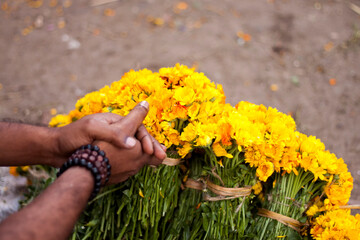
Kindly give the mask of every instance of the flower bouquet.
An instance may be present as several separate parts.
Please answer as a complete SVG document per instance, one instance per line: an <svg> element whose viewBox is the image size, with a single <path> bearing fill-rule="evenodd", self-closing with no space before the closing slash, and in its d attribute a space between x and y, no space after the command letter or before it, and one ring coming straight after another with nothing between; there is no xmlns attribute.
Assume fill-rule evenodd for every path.
<svg viewBox="0 0 360 240"><path fill-rule="evenodd" d="M359 226L360 216L352 217L348 210L338 210L346 207L353 185L353 180L343 160L325 150L324 144L318 139L297 132L294 120L289 116L279 112L273 108L241 101L234 107L226 103L222 87L211 82L204 74L178 64L172 68L163 68L156 72L152 72L146 69L128 72L118 81L97 91L90 93L77 101L75 109L66 115L57 115L51 121L49 125L53 127L61 127L87 115L102 112L110 112L124 116L138 103L146 99L150 105L150 110L144 121L144 125L152 136L167 147L167 158L159 168L145 167L136 175L123 183L105 188L96 198L92 200L74 228L72 239L241 239L311 238L318 239L329 236L359 237L359 233L352 230ZM334 230L344 226L345 222L353 224L346 231L338 232ZM332 220L332 226L327 219L339 213L339 217Z"/></svg>

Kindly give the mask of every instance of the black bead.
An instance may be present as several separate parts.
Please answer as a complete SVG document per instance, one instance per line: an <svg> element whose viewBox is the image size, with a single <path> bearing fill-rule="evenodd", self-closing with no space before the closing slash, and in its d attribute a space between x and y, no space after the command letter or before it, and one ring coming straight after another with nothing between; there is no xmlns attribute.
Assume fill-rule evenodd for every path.
<svg viewBox="0 0 360 240"><path fill-rule="evenodd" d="M94 165L90 162L87 162L86 167L91 170L93 166Z"/></svg>
<svg viewBox="0 0 360 240"><path fill-rule="evenodd" d="M109 177L107 177L105 181L106 182L110 181L109 180Z"/></svg>
<svg viewBox="0 0 360 240"><path fill-rule="evenodd" d="M105 152L103 151L99 151L99 155L105 157Z"/></svg>
<svg viewBox="0 0 360 240"><path fill-rule="evenodd" d="M70 159L68 161L68 167L73 166L73 161L74 160Z"/></svg>
<svg viewBox="0 0 360 240"><path fill-rule="evenodd" d="M95 174L99 173L98 169L95 167L93 167L92 170L93 173Z"/></svg>
<svg viewBox="0 0 360 240"><path fill-rule="evenodd" d="M87 144L89 145L86 145L86 149L92 150L90 149L92 149L92 145L91 144Z"/></svg>
<svg viewBox="0 0 360 240"><path fill-rule="evenodd" d="M61 168L67 169L68 167L68 162L65 162Z"/></svg>
<svg viewBox="0 0 360 240"><path fill-rule="evenodd" d="M109 171L111 169L111 165L109 165L111 164L107 165L107 170Z"/></svg>
<svg viewBox="0 0 360 240"><path fill-rule="evenodd" d="M100 191L100 187L96 187L94 190L94 194L95 192L96 194Z"/></svg>
<svg viewBox="0 0 360 240"><path fill-rule="evenodd" d="M104 160L102 160L106 163L109 163L109 159L108 158L104 158Z"/></svg>
<svg viewBox="0 0 360 240"><path fill-rule="evenodd" d="M96 182L95 185L96 189L97 187L100 188L101 186L101 182L99 181L100 182Z"/></svg>
<svg viewBox="0 0 360 240"><path fill-rule="evenodd" d="M86 146L84 145L79 148L82 150L84 150Z"/></svg>
<svg viewBox="0 0 360 240"><path fill-rule="evenodd" d="M79 160L80 159L76 158L73 160L74 164L75 165L79 165Z"/></svg>
<svg viewBox="0 0 360 240"><path fill-rule="evenodd" d="M101 181L101 175L97 174L95 178L95 180L98 181L96 182Z"/></svg>
<svg viewBox="0 0 360 240"><path fill-rule="evenodd" d="M98 151L101 149L96 145L94 145L93 148L93 150Z"/></svg>
<svg viewBox="0 0 360 240"><path fill-rule="evenodd" d="M107 177L110 177L111 173L109 169L107 172Z"/></svg>
<svg viewBox="0 0 360 240"><path fill-rule="evenodd" d="M80 162L81 167L82 166L86 166L86 162L87 163L85 159L81 159Z"/></svg>

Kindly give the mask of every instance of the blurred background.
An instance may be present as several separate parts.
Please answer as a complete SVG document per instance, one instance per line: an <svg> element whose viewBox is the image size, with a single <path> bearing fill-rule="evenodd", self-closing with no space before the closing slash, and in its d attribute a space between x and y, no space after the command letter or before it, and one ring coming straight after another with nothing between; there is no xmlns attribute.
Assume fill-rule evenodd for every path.
<svg viewBox="0 0 360 240"><path fill-rule="evenodd" d="M354 178L354 188L350 204L360 204L360 56L360 0L347 1L333 0L315 1L265 0L247 1L225 0L188 0L184 1L150 0L0 0L0 119L47 125L52 116L59 113L65 113L74 108L77 99L88 93L120 79L125 72L146 68L156 71L160 68L173 66L177 63L195 67L215 82L223 85L228 102L234 105L241 100L273 107L294 117L299 131L320 138L329 150L345 160ZM14 211L21 186L27 183L7 175L7 169L0 169L0 212Z"/></svg>

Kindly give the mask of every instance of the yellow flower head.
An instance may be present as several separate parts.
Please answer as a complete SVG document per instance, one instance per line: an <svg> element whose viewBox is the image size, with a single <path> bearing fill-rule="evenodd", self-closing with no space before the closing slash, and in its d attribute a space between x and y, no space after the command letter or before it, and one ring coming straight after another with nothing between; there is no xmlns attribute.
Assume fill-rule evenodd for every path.
<svg viewBox="0 0 360 240"><path fill-rule="evenodd" d="M260 181L266 182L268 178L269 177L273 174L274 170L274 165L270 162L265 162L260 164L256 171L256 175L258 176Z"/></svg>
<svg viewBox="0 0 360 240"><path fill-rule="evenodd" d="M360 215L352 216L349 210L338 209L338 210L329 211L322 215L316 218L310 231L312 237L317 240L324 239L360 239L360 231L359 233L360 225Z"/></svg>
<svg viewBox="0 0 360 240"><path fill-rule="evenodd" d="M262 185L260 181L258 182L253 186L252 187L252 188L254 192L254 194L259 195L262 191Z"/></svg>

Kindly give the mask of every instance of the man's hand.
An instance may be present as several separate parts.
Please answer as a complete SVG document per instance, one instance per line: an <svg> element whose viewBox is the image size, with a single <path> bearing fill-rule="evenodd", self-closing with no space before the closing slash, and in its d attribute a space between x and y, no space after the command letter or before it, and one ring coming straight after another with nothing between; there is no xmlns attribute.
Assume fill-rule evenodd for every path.
<svg viewBox="0 0 360 240"><path fill-rule="evenodd" d="M142 122L146 115L149 107L147 102L143 101L134 108L129 114L130 116L123 117L112 113L100 113L87 116L75 122L63 127L54 129L57 141L55 148L53 166L60 167L67 159L67 157L82 145L91 144L95 141L100 141L105 142L114 147L125 149L131 149L136 147L137 151L139 146L137 146L140 142L144 152L149 155L154 154L156 158L163 159L166 148L158 143L147 131ZM133 122L134 118L138 122Z"/></svg>
<svg viewBox="0 0 360 240"><path fill-rule="evenodd" d="M106 153L112 167L109 183L118 183L137 173L145 164L154 165L160 164L166 155L160 144L149 135L142 123L148 111L148 105L144 103L136 106L127 116L122 118L112 114L99 114L87 117L92 120L81 120L60 129L61 137L55 137L59 142L58 154L65 156L67 152L71 153L82 145L92 143L97 145ZM94 187L94 179L90 171L85 168L76 166L68 169L34 201L18 212L9 217L0 224L0 239L68 239L75 223L86 204ZM35 156L46 157L49 149L47 143L52 143L55 134L49 133L49 128L34 128L24 125L14 126L0 125L0 133L9 138L15 147L11 149L4 141L0 143L0 149L7 150L5 159L17 158L17 165L30 161ZM25 154L16 154L22 150L25 150ZM45 137L43 141L35 139ZM49 223L45 228L44 223ZM47 154L39 154L45 151ZM31 155L35 150L36 154ZM29 140L33 144L28 144ZM31 162L36 164L39 162Z"/></svg>
<svg viewBox="0 0 360 240"><path fill-rule="evenodd" d="M147 105L143 106L139 104L125 117L116 122L113 123L111 127L115 128L125 136L130 137L137 135L137 139L134 139L134 146L131 148L119 148L108 141L96 141L93 143L97 145L106 153L112 167L112 173L109 180L109 184L125 181L129 177L135 174L145 165L154 165L156 166L160 164L166 156L163 148L158 142L149 135L142 123L148 112L148 108Z"/></svg>

